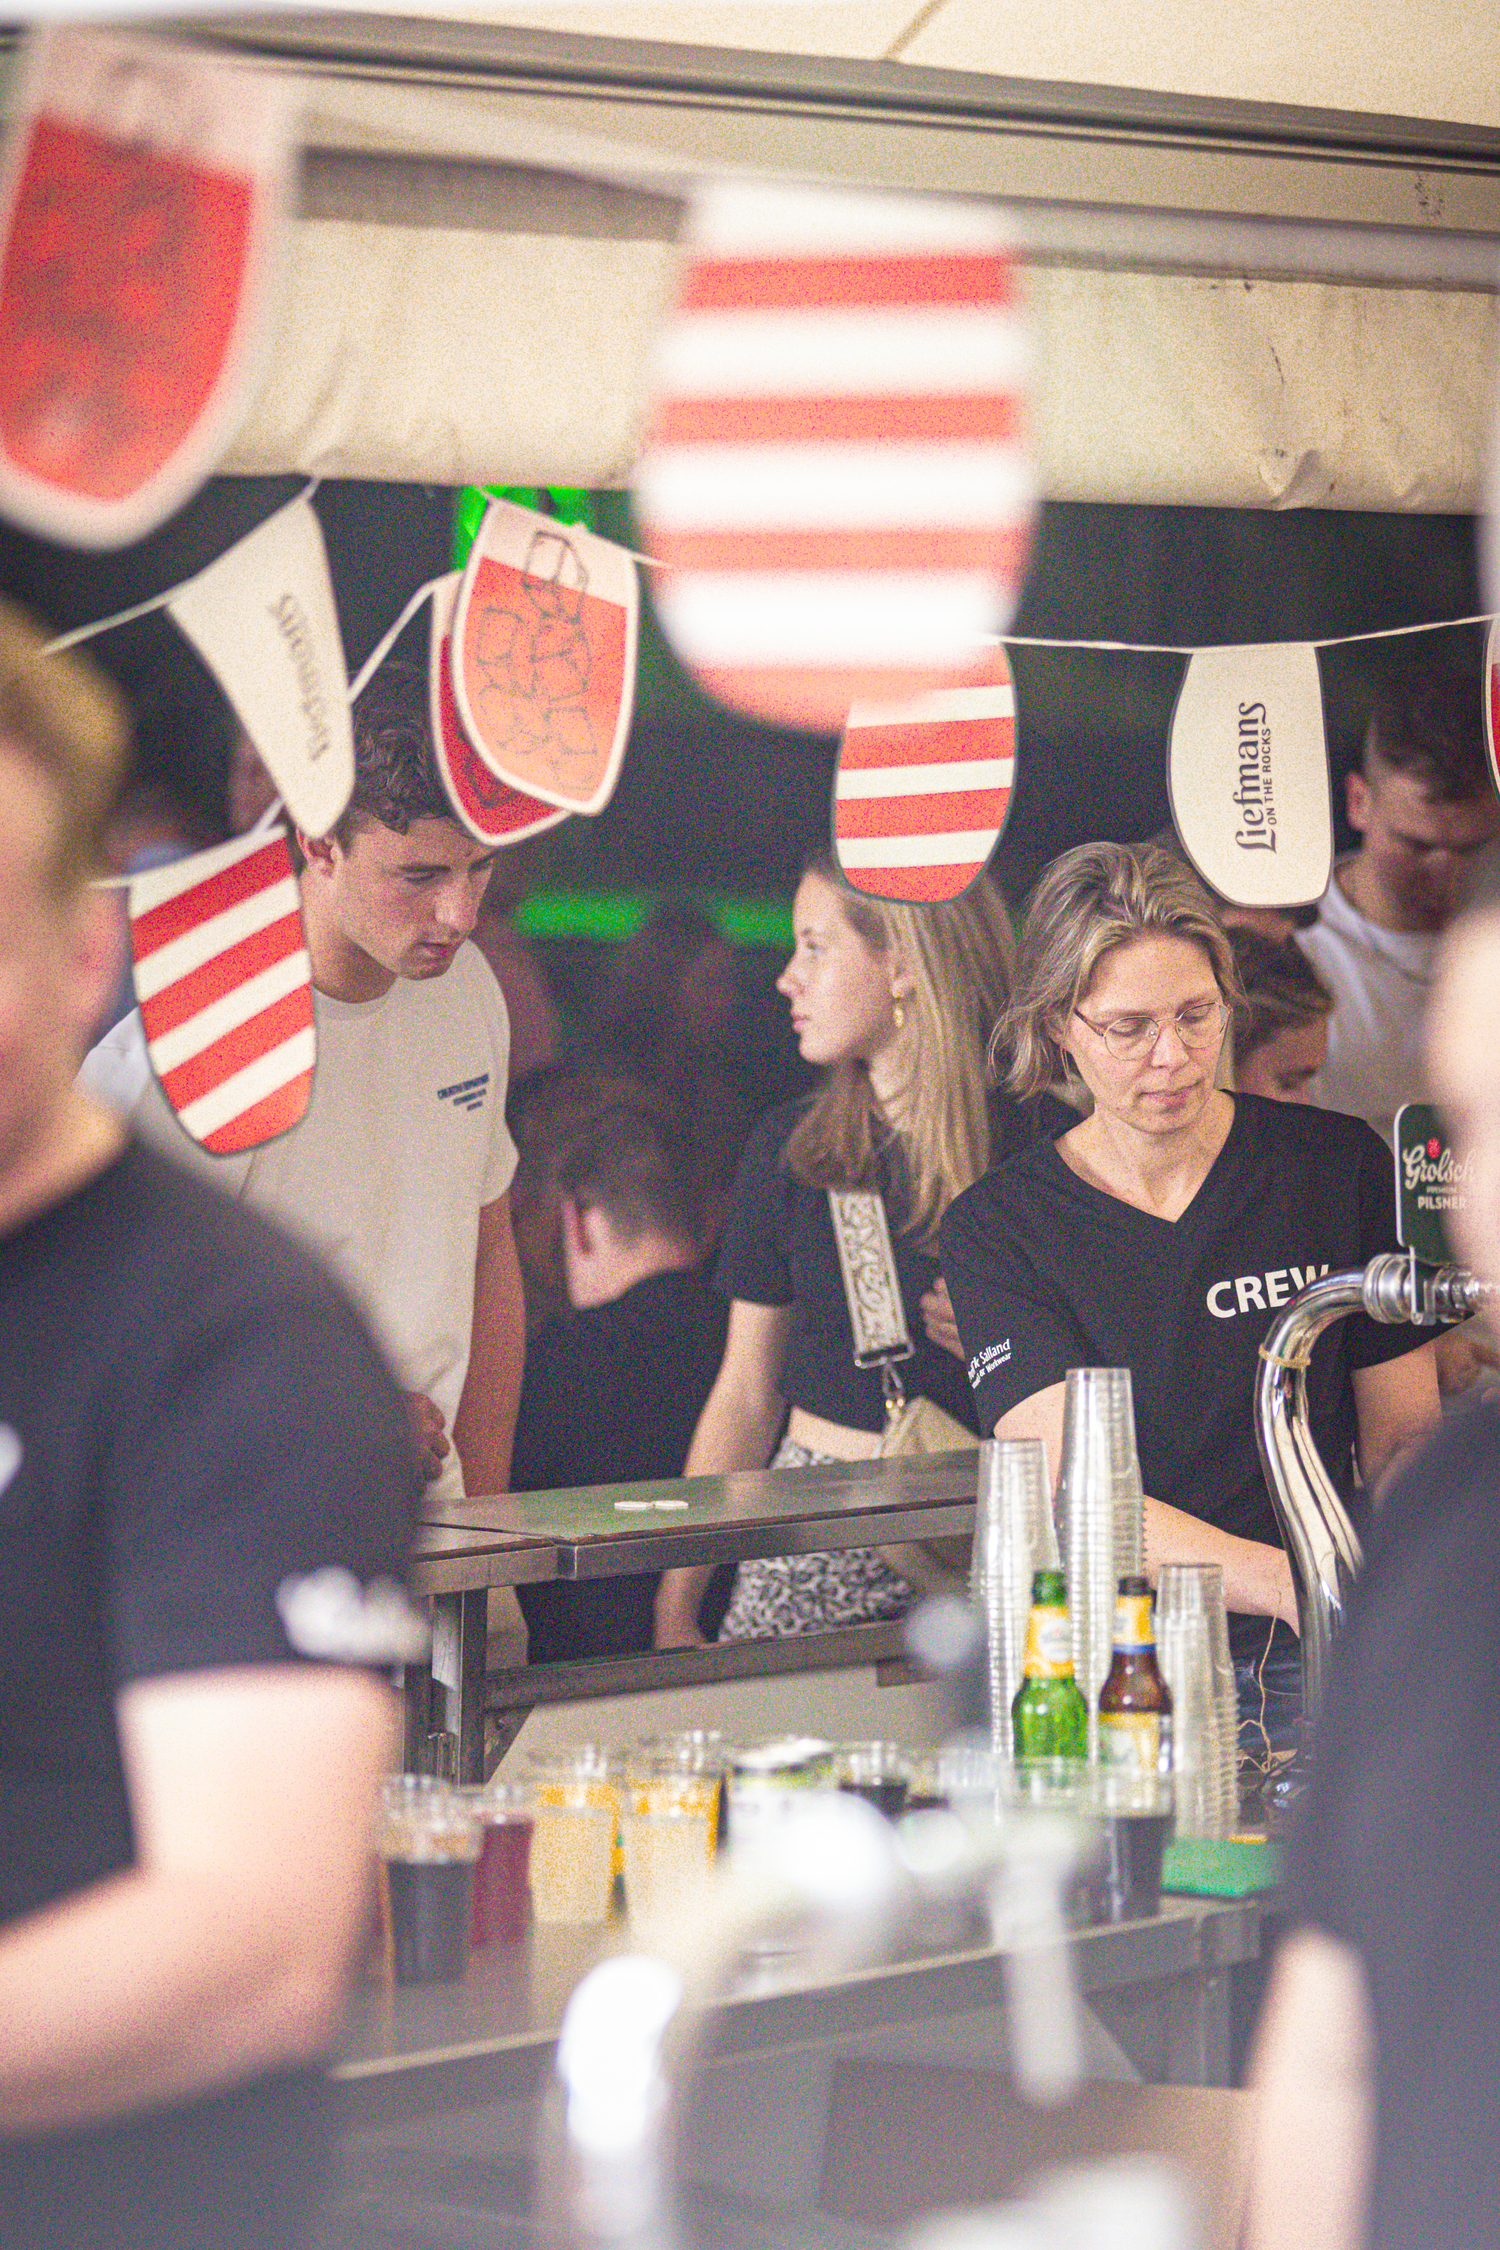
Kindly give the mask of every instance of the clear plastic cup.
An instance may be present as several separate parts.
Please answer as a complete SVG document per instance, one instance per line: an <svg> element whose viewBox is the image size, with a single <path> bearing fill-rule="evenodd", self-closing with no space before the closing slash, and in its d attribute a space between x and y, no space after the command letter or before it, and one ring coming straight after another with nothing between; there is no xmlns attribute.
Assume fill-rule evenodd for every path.
<svg viewBox="0 0 1500 2250"><path fill-rule="evenodd" d="M692 1760L673 1750L637 1751L627 1762L621 1823L626 1913L633 1926L658 1922L679 1898L705 1881L715 1852L720 1783L718 1772L693 1770Z"/></svg>
<svg viewBox="0 0 1500 2250"><path fill-rule="evenodd" d="M529 1781L498 1777L485 1787L459 1790L481 1823L482 1843L475 1878L471 1944L477 1951L493 1944L516 1947L524 1940L529 1918L529 1877L536 1795Z"/></svg>
<svg viewBox="0 0 1500 2250"><path fill-rule="evenodd" d="M608 1917L613 1884L615 1848L620 1812L619 1788L609 1753L596 1745L585 1745L573 1751L539 1755L530 1760L529 1775L535 1797L529 1873L533 1915L539 1924L578 1926L603 1923Z"/></svg>

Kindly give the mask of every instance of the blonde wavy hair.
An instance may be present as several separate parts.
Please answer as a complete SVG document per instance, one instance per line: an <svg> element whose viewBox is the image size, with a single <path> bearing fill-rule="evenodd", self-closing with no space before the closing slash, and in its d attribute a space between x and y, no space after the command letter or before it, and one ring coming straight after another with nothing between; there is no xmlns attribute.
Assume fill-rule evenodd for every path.
<svg viewBox="0 0 1500 2250"><path fill-rule="evenodd" d="M957 901L929 905L876 901L846 886L830 853L818 852L804 870L831 884L848 925L869 949L911 977L912 991L902 997L906 1021L897 1034L903 1074L892 1118L877 1103L866 1064L851 1059L833 1065L788 1141L784 1161L792 1175L811 1187L880 1187L885 1157L894 1146L904 1163L908 1197L905 1230L918 1241L930 1241L947 1206L986 1170L990 1157L988 1097L993 1081L988 1055L990 1028L1009 1002L1013 936L1001 894L982 874Z"/></svg>
<svg viewBox="0 0 1500 2250"><path fill-rule="evenodd" d="M1009 1003L996 1023L991 1057L1009 1056L1008 1085L1014 1095L1025 1100L1050 1089L1087 1109L1091 1105L1062 1042L1067 1025L1107 954L1145 935L1172 937L1198 945L1207 956L1224 1000L1233 1010L1244 1006L1244 997L1229 940L1206 891L1179 855L1152 841L1134 847L1097 841L1064 853L1046 869L1033 895L1021 937Z"/></svg>

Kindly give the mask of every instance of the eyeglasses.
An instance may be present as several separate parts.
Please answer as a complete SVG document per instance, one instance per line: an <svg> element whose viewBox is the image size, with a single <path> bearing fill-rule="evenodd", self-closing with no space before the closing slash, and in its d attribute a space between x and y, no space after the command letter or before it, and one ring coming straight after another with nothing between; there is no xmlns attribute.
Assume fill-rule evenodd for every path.
<svg viewBox="0 0 1500 2250"><path fill-rule="evenodd" d="M1227 1018L1228 1007L1221 997L1191 1002L1167 1019L1146 1015L1124 1015L1097 1024L1078 1010L1074 1011L1116 1059L1124 1061L1142 1059L1154 1052L1166 1023L1170 1023L1185 1048L1205 1050L1218 1042Z"/></svg>

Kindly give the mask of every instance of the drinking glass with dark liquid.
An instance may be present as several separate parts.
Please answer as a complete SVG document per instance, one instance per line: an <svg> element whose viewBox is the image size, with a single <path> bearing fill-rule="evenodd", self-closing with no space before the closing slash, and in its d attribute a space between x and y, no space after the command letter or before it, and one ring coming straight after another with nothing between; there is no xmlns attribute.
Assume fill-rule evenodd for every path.
<svg viewBox="0 0 1500 2250"><path fill-rule="evenodd" d="M475 1871L483 1835L478 1819L449 1784L434 1777L403 1775L387 1780L382 1795L379 1846L388 1900L392 1969L396 1983L452 1983L462 1979L469 1961Z"/></svg>
<svg viewBox="0 0 1500 2250"><path fill-rule="evenodd" d="M889 1819L896 1820L907 1808L912 1776L911 1761L898 1745L883 1740L846 1744L835 1752L834 1771L836 1785L843 1792L859 1795Z"/></svg>

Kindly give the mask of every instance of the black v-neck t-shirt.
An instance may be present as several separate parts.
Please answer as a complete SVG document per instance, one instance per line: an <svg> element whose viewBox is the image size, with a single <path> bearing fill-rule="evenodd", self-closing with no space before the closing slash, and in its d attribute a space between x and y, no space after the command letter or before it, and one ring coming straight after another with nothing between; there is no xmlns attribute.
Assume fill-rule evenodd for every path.
<svg viewBox="0 0 1500 2250"><path fill-rule="evenodd" d="M809 1101L806 1097L780 1106L763 1117L747 1144L721 1238L713 1286L727 1299L791 1308L791 1319L779 1388L789 1404L849 1428L879 1433L886 1419L879 1367L858 1368L827 1190L799 1181L786 1167L785 1148ZM912 1354L899 1368L907 1397L926 1397L972 1429L975 1411L960 1362L926 1335L919 1304L940 1275L934 1247L913 1240L904 1227L904 1198L900 1181L892 1178L882 1188ZM1004 1154L1024 1144L1033 1129L1031 1117L1001 1093L990 1101L991 1147Z"/></svg>
<svg viewBox="0 0 1500 2250"><path fill-rule="evenodd" d="M1238 1094L1229 1135L1193 1201L1175 1222L1145 1212L1080 1179L1051 1140L1036 1143L992 1171L950 1209L941 1232L942 1257L984 1430L1024 1399L1062 1381L1071 1366L1129 1366L1143 1479L1147 1493L1240 1537L1278 1545L1280 1537L1253 1435L1260 1346L1277 1313L1315 1276L1358 1267L1397 1245L1391 1153L1363 1121L1314 1108ZM1335 1324L1318 1342L1309 1373L1309 1418L1320 1452L1340 1492L1352 1492L1355 1419L1351 1372L1405 1354L1429 1340L1410 1325L1382 1326L1358 1313Z"/></svg>

